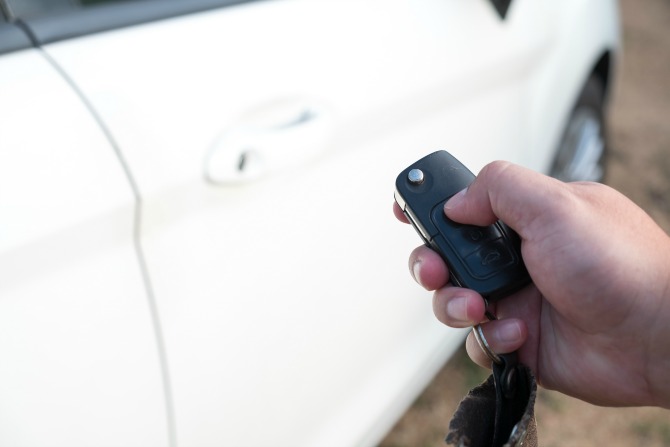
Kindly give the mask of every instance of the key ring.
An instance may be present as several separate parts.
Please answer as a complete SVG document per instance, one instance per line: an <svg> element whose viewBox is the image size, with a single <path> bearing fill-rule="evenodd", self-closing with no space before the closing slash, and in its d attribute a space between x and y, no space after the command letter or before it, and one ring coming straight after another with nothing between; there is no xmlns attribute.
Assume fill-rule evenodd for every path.
<svg viewBox="0 0 670 447"><path fill-rule="evenodd" d="M476 339L480 347L484 352L490 360L497 364L502 364L501 358L494 352L491 349L487 342L482 329L481 324L477 324L477 325L473 327L473 332Z"/></svg>
<svg viewBox="0 0 670 447"><path fill-rule="evenodd" d="M492 351L483 333L482 329L481 324L478 324L473 327L473 332L476 339L480 347L484 352L490 360L497 364L502 364L502 360L496 353ZM486 299L484 300L486 309L485 314L488 319L492 321L497 319L495 315L488 310L488 302Z"/></svg>

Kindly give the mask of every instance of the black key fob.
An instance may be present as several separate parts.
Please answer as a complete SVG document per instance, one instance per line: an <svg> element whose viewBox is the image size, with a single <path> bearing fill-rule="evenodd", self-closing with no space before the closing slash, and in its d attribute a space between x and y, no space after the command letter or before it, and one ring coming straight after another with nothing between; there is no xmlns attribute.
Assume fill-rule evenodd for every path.
<svg viewBox="0 0 670 447"><path fill-rule="evenodd" d="M438 151L421 159L404 170L396 179L395 199L404 213L427 245L437 252L447 264L452 284L474 290L490 301L496 301L518 290L531 281L523 261L520 250L520 237L500 220L487 227L460 224L452 221L445 216L443 209L444 204L449 198L469 185L475 178L474 174L446 151Z"/></svg>

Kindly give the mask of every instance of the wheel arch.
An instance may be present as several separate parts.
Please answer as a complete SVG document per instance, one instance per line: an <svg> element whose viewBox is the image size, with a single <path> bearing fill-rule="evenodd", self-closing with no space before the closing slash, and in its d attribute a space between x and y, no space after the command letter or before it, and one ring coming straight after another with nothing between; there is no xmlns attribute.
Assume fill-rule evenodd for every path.
<svg viewBox="0 0 670 447"><path fill-rule="evenodd" d="M554 15L556 28L561 30L562 36L555 37L543 65L535 74L535 79L529 95L529 103L527 123L532 128L524 153L524 163L536 170L547 172L551 165L566 124L577 99L589 78L595 74L604 84L606 103L611 101L619 61L620 39L620 31L617 2L610 0L595 0L591 2L566 1L560 12Z"/></svg>

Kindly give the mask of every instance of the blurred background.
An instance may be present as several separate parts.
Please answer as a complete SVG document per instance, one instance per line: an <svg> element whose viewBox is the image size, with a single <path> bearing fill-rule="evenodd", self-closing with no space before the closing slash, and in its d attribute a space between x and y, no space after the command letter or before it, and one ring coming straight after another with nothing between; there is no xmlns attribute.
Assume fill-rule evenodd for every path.
<svg viewBox="0 0 670 447"><path fill-rule="evenodd" d="M611 153L607 168L606 183L622 192L644 209L669 233L670 226L670 0L622 0L620 4L623 33L623 58L609 112L609 133ZM670 412L653 408L603 408L594 406L552 391L540 390L536 410L540 445L544 447L573 445L586 446L670 446ZM489 373L473 364L462 349L446 366L382 443L383 447L443 445L449 421L458 403L472 386L478 385Z"/></svg>

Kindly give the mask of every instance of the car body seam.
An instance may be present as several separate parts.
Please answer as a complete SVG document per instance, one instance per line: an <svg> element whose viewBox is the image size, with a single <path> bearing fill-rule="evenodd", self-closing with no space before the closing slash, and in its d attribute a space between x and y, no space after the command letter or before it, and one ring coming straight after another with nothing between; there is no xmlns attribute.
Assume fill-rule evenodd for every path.
<svg viewBox="0 0 670 447"><path fill-rule="evenodd" d="M113 150L129 183L134 199L133 245L140 269L150 312L159 359L165 402L168 431L168 442L170 447L177 447L175 410L166 346L154 291L141 241L142 215L142 198L136 181L133 176L129 166L121 151L119 146L114 137L102 118L93 105L69 75L48 52L36 44L36 48L69 86L82 102L103 133Z"/></svg>

